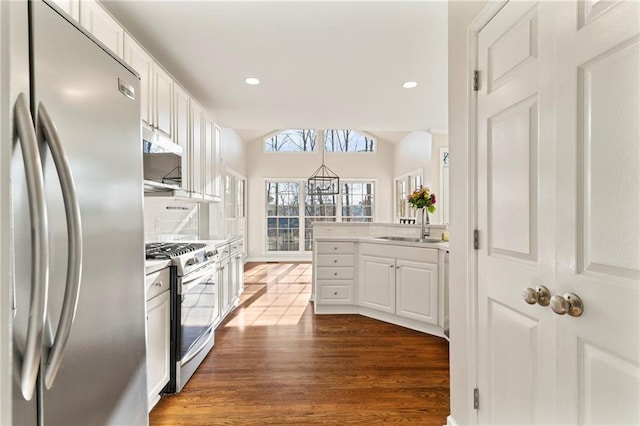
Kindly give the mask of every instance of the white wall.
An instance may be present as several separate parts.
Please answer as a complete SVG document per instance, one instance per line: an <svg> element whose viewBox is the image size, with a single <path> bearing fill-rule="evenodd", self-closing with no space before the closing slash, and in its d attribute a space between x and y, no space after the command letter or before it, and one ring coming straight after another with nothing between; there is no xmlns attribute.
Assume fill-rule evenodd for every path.
<svg viewBox="0 0 640 426"><path fill-rule="evenodd" d="M394 148L394 164L393 173L394 177L400 176L418 169L422 170L423 174L423 180L428 187L431 184L430 179L432 144L432 134L427 131L414 131L405 136Z"/></svg>
<svg viewBox="0 0 640 426"><path fill-rule="evenodd" d="M231 168L235 172L246 176L245 144L236 131L228 128L221 128L221 137L220 142L222 163L223 163L225 167Z"/></svg>
<svg viewBox="0 0 640 426"><path fill-rule="evenodd" d="M472 392L476 382L473 360L475 350L469 344L473 331L469 329L469 309L474 303L470 296L469 277L472 272L469 255L471 249L472 231L468 214L470 210L469 195L469 183L468 120L468 103L467 99L470 83L467 73L467 28L488 2L479 1L452 1L448 3L449 13L448 17L449 87L449 150L452 158L450 172L451 184L450 199L451 206L450 241L450 390L451 416L458 425L476 423L477 417L473 409Z"/></svg>
<svg viewBox="0 0 640 426"><path fill-rule="evenodd" d="M432 133L428 131L414 131L405 136L394 148L394 178L416 170L422 170L424 185L430 188L436 195L439 201L449 194L441 194L439 190L439 148L448 146L448 135L444 134ZM439 213L439 209L436 207L436 212L430 215L430 221L434 224L438 224L442 223Z"/></svg>
<svg viewBox="0 0 640 426"><path fill-rule="evenodd" d="M248 228L248 258L251 260L283 258L281 254L276 256L265 253L265 180L269 178L287 178L306 179L322 164L321 153L265 153L262 138L246 143L246 161L248 184L247 220ZM393 160L394 151L392 144L378 139L375 153L325 153L325 164L342 179L352 178L356 179L371 178L375 179L375 221L388 222L392 220L392 202ZM311 254L296 258L311 260Z"/></svg>
<svg viewBox="0 0 640 426"><path fill-rule="evenodd" d="M441 214L441 208L444 199L449 197L449 195L442 192L440 188L440 153L439 155L440 148L448 147L449 143L448 134L439 134L435 133L432 135L431 156L432 161L430 167L431 176L430 181L430 187L437 197L436 208L437 206L435 213L431 214L431 223L438 224L442 224L443 222Z"/></svg>

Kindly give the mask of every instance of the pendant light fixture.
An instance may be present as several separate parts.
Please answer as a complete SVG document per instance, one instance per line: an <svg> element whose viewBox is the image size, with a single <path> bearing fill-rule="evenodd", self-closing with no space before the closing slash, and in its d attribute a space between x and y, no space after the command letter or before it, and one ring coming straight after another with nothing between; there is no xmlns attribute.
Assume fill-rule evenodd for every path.
<svg viewBox="0 0 640 426"><path fill-rule="evenodd" d="M308 179L308 195L334 195L339 194L340 186L339 177L329 168L324 163L324 155L325 151L323 146L322 149L322 164Z"/></svg>

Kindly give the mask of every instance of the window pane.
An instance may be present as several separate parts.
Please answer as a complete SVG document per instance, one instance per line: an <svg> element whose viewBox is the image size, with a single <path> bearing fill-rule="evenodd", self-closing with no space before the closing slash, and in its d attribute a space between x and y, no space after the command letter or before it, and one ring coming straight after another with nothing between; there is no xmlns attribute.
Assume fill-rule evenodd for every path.
<svg viewBox="0 0 640 426"><path fill-rule="evenodd" d="M372 182L343 182L342 187L342 222L373 222L373 211L374 187Z"/></svg>
<svg viewBox="0 0 640 426"><path fill-rule="evenodd" d="M267 182L266 186L267 200L267 251L299 251L299 220L298 216L299 208L298 204L299 200L299 183L295 182Z"/></svg>
<svg viewBox="0 0 640 426"><path fill-rule="evenodd" d="M316 150L316 131L308 129L288 129L265 140L265 151L270 152L310 152Z"/></svg>
<svg viewBox="0 0 640 426"><path fill-rule="evenodd" d="M374 152L374 139L367 137L353 130L341 130L332 129L324 131L324 147L326 152Z"/></svg>

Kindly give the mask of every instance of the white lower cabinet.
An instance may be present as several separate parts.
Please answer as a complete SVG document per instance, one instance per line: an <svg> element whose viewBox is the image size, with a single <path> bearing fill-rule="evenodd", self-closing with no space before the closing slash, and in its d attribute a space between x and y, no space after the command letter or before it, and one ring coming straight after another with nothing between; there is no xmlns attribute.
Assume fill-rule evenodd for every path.
<svg viewBox="0 0 640 426"><path fill-rule="evenodd" d="M361 243L360 248L360 255L359 268L360 273L359 286L359 301L362 306L414 320L434 325L438 325L438 289L439 285L438 264L438 249L396 246L390 251L387 245ZM389 252L393 253L395 257L388 257Z"/></svg>
<svg viewBox="0 0 640 426"><path fill-rule="evenodd" d="M316 243L314 251L313 274L315 278L315 295L314 299L316 304L336 305L353 304L353 290L355 275L355 246L353 242L328 241Z"/></svg>
<svg viewBox="0 0 640 426"><path fill-rule="evenodd" d="M436 248L374 242L368 242L364 240L346 241L337 239L333 241L328 238L314 241L313 267L315 312L320 313L346 314L357 313L444 337L444 284L444 252Z"/></svg>
<svg viewBox="0 0 640 426"><path fill-rule="evenodd" d="M395 290L396 284L395 259L366 255L361 255L359 265L361 289L359 293L360 305L388 313L395 313L395 299L396 295Z"/></svg>
<svg viewBox="0 0 640 426"><path fill-rule="evenodd" d="M148 407L150 411L160 399L160 393L169 381L170 377L170 302L169 279L169 267L154 274L146 275L147 288L146 316L147 320L147 337L146 346Z"/></svg>
<svg viewBox="0 0 640 426"><path fill-rule="evenodd" d="M244 290L243 271L244 273L243 245L242 240L235 240L218 247L219 258L217 266L219 295L220 318L216 325L220 324L229 313L233 311L239 302L239 297Z"/></svg>
<svg viewBox="0 0 640 426"><path fill-rule="evenodd" d="M396 305L396 315L432 324L438 324L438 265L397 259L396 262L396 285L395 289Z"/></svg>

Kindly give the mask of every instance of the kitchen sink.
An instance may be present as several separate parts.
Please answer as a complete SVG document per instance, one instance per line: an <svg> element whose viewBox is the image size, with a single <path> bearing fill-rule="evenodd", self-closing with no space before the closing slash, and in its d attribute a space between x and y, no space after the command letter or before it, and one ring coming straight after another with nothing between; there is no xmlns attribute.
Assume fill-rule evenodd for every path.
<svg viewBox="0 0 640 426"><path fill-rule="evenodd" d="M377 238L382 239L393 241L403 241L412 242L431 243L435 243L442 242L442 240L438 238L422 238L412 237L392 236L383 236Z"/></svg>

